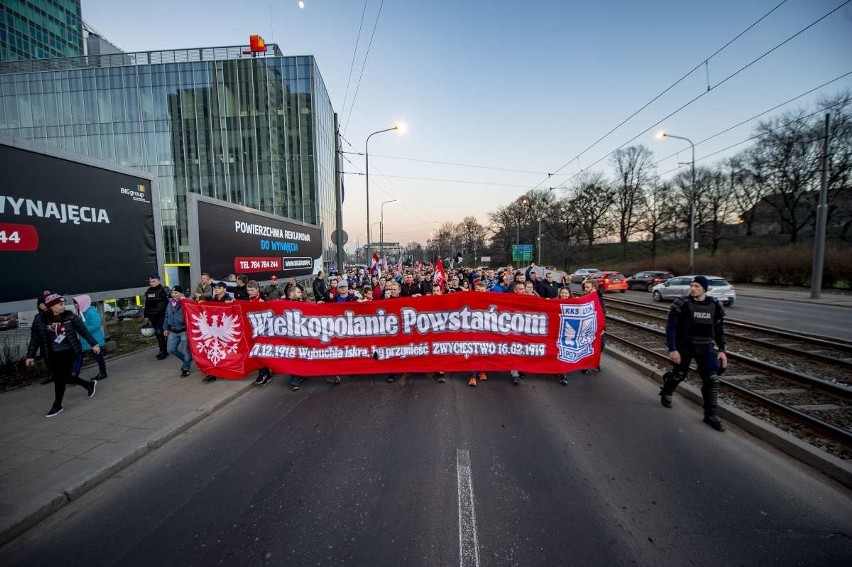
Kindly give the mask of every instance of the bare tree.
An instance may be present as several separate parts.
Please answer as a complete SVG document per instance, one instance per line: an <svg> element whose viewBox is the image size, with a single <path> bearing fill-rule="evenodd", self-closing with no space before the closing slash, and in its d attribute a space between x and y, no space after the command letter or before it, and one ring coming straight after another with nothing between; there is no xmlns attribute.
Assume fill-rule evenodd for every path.
<svg viewBox="0 0 852 567"><path fill-rule="evenodd" d="M659 242L666 236L674 232L676 204L675 192L672 184L668 182L663 182L655 178L650 182L646 191L644 206L641 213L639 225L641 230L647 233L648 245L652 260L656 258Z"/></svg>
<svg viewBox="0 0 852 567"><path fill-rule="evenodd" d="M726 236L725 225L731 220L736 207L733 197L734 192L735 170L725 166L721 166L705 171L706 179L700 200L702 207L700 215L702 219L702 234L710 240L711 255L715 255L721 240Z"/></svg>
<svg viewBox="0 0 852 567"><path fill-rule="evenodd" d="M590 247L600 238L604 237L612 227L608 221L610 209L615 199L615 191L606 181L602 174L597 172L582 175L573 186L573 196L567 200L563 221L567 224L573 224L580 239Z"/></svg>
<svg viewBox="0 0 852 567"><path fill-rule="evenodd" d="M462 244L463 248L462 252L472 254L474 262L476 261L477 251L482 251L488 230L478 222L476 218L472 216L467 216L456 227L458 238Z"/></svg>
<svg viewBox="0 0 852 567"><path fill-rule="evenodd" d="M647 147L640 145L617 150L612 157L612 164L615 171L615 179L613 185L613 202L612 211L622 247L622 256L626 255L626 249L628 240L638 229L637 221L643 205L645 188L649 181L653 172L652 153Z"/></svg>

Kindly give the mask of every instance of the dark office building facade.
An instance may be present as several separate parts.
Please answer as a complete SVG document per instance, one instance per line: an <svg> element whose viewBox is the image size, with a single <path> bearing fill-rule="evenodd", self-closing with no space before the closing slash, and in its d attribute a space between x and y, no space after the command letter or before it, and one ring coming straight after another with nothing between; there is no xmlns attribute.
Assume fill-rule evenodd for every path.
<svg viewBox="0 0 852 567"><path fill-rule="evenodd" d="M83 27L80 0L3 0L0 4L0 61L14 61L38 58L73 57L83 55L84 51Z"/></svg>
<svg viewBox="0 0 852 567"><path fill-rule="evenodd" d="M244 54L244 46L116 54L0 64L0 132L153 173L158 177L167 264L189 262L186 199L189 191L322 227L325 243L329 243L335 220L334 110L313 56L285 56L272 44L267 55L256 57ZM326 244L325 257L330 261L334 253Z"/></svg>

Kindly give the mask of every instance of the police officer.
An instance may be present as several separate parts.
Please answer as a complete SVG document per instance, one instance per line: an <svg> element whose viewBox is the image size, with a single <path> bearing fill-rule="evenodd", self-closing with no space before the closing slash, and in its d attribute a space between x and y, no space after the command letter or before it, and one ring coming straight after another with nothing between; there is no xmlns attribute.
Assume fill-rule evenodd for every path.
<svg viewBox="0 0 852 567"><path fill-rule="evenodd" d="M161 283L160 278L158 274L152 274L149 278L149 287L145 292L144 317L154 328L159 350L156 356L157 360L162 360L168 357L167 346L167 341L163 331L166 310L169 300L169 294Z"/></svg>
<svg viewBox="0 0 852 567"><path fill-rule="evenodd" d="M705 276L697 276L692 279L688 298L676 298L669 312L666 328L666 341L670 358L674 365L672 371L664 374L664 382L660 392L662 406L668 407L672 406L672 394L679 383L685 379L691 360L695 359L702 382L702 394L704 402L704 422L718 431L724 431L724 426L717 415L719 379L720 369L727 368L727 360L723 325L724 321L724 309L716 298L707 296L708 280ZM714 341L719 351L714 348Z"/></svg>

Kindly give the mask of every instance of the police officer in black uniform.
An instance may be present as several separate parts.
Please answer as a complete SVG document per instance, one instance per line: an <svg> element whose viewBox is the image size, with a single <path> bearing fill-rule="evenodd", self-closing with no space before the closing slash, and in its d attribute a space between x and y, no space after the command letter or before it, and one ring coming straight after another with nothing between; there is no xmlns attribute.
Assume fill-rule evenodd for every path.
<svg viewBox="0 0 852 567"><path fill-rule="evenodd" d="M724 309L716 298L707 296L708 280L705 276L697 276L692 279L688 298L676 298L669 312L666 328L666 341L670 358L674 364L673 370L664 374L664 382L660 392L662 406L668 407L672 406L672 394L679 383L685 379L691 360L695 359L702 382L702 394L704 402L704 422L718 431L724 431L724 426L717 415L719 379L720 369L727 368L727 357L725 353L724 322ZM719 351L714 348L714 341Z"/></svg>
<svg viewBox="0 0 852 567"><path fill-rule="evenodd" d="M159 348L159 352L156 356L157 360L162 360L168 357L167 346L167 341L164 335L163 330L166 308L169 301L169 293L161 283L160 278L158 274L152 274L149 278L149 287L145 293L144 316L154 329Z"/></svg>

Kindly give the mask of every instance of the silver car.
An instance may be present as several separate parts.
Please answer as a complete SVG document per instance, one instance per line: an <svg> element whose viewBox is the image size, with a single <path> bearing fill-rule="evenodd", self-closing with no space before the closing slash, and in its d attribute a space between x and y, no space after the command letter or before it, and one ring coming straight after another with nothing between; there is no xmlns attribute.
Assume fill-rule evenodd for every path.
<svg viewBox="0 0 852 567"><path fill-rule="evenodd" d="M583 268L577 270L572 274L571 279L571 283L581 283L587 278L593 274L602 271L596 268Z"/></svg>
<svg viewBox="0 0 852 567"><path fill-rule="evenodd" d="M656 301L672 301L678 297L687 297L689 294L689 286L695 276L689 275L675 277L653 287L652 292L652 298ZM704 276L708 279L709 285L707 295L717 298L721 303L727 306L731 306L735 303L736 297L735 287L720 276Z"/></svg>

